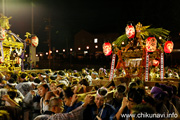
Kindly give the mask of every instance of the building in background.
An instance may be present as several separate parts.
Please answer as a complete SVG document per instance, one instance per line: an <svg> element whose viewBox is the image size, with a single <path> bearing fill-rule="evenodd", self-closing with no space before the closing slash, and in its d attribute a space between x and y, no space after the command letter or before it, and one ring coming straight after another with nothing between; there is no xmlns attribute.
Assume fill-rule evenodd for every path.
<svg viewBox="0 0 180 120"><path fill-rule="evenodd" d="M80 56L87 54L91 56L92 55L103 54L102 46L104 42L109 42L111 43L119 37L119 34L117 33L106 33L96 34L90 33L84 30L83 30L79 31L79 32L75 34L74 39L74 48L73 48L75 53L77 57Z"/></svg>

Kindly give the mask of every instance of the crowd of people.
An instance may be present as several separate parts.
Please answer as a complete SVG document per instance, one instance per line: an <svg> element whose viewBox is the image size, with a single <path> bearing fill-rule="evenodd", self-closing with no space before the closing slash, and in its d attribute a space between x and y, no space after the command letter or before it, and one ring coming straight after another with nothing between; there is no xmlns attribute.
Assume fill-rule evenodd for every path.
<svg viewBox="0 0 180 120"><path fill-rule="evenodd" d="M31 71L25 72L0 72L0 98L0 120L120 120L134 120L155 119L160 120L173 119L180 119L179 115L180 111L180 91L179 87L172 84L163 84L157 83L152 87L146 88L142 80L138 78L136 78L127 83L128 82L121 82L117 85L112 81L107 84L103 86L98 85L94 85L93 83L107 79L110 73L107 69L101 68L97 70L85 68L80 71L74 70L63 70L53 71L49 70L42 72L35 72ZM114 77L124 77L125 75L124 71L115 70Z"/></svg>

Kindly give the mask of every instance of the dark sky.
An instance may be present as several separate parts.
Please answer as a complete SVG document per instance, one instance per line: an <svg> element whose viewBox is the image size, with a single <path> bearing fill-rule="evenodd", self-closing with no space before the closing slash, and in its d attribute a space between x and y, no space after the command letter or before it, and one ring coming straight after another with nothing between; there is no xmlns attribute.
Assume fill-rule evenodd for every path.
<svg viewBox="0 0 180 120"><path fill-rule="evenodd" d="M92 33L100 33L117 32L123 35L126 24L130 21L134 21L135 24L140 21L144 25L152 25L152 27L162 27L171 31L171 36L177 36L180 31L180 0L164 0L166 1L158 0L132 0L134 1L126 0L65 0L34 0L34 33L39 37L40 43L36 51L47 51L48 49L46 41L47 41L47 33L45 30L45 26L48 25L46 18L51 18L52 31L51 32L52 45L57 49L61 50L65 47L70 47L73 40L74 34L83 29L88 31ZM32 4L31 5L32 0L5 0L5 12L7 16L12 16L12 19L10 21L12 31L17 34L20 34L20 37L24 39L24 35L27 31L31 32ZM2 0L0 0L0 5L2 5ZM0 12L2 12L1 8Z"/></svg>

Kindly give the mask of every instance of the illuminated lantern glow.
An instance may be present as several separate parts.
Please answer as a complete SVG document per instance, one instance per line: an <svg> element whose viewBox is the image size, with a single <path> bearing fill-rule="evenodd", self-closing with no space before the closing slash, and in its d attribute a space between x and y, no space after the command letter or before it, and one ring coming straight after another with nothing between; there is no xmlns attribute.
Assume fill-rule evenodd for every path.
<svg viewBox="0 0 180 120"><path fill-rule="evenodd" d="M33 46L36 47L38 46L39 42L39 40L37 36L32 37L32 40L31 41Z"/></svg>
<svg viewBox="0 0 180 120"><path fill-rule="evenodd" d="M112 47L110 43L108 42L107 42L103 44L103 52L105 56L107 56L111 55L112 51Z"/></svg>
<svg viewBox="0 0 180 120"><path fill-rule="evenodd" d="M159 66L159 61L157 60L153 60L153 66Z"/></svg>
<svg viewBox="0 0 180 120"><path fill-rule="evenodd" d="M0 29L0 39L2 42L5 38L5 28L4 30L1 26Z"/></svg>
<svg viewBox="0 0 180 120"><path fill-rule="evenodd" d="M17 57L15 59L15 63L17 64L21 64L21 60L22 62L21 58Z"/></svg>
<svg viewBox="0 0 180 120"><path fill-rule="evenodd" d="M172 41L166 41L164 47L164 52L167 53L171 53L173 51L173 47L174 45Z"/></svg>
<svg viewBox="0 0 180 120"><path fill-rule="evenodd" d="M127 25L127 27L125 29L127 37L130 39L135 37L135 29L133 25Z"/></svg>
<svg viewBox="0 0 180 120"><path fill-rule="evenodd" d="M152 52L156 51L157 41L155 37L148 37L146 40L146 49L148 52Z"/></svg>

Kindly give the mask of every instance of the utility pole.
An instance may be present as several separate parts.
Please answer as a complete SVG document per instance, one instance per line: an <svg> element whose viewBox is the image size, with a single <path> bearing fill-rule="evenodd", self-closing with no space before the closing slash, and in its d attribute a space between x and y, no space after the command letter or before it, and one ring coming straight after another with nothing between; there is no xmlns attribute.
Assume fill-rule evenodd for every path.
<svg viewBox="0 0 180 120"><path fill-rule="evenodd" d="M5 17L5 0L2 0L2 12Z"/></svg>
<svg viewBox="0 0 180 120"><path fill-rule="evenodd" d="M51 61L52 57L51 53L52 55L51 44L51 26L52 28L51 23L51 19L49 18L45 19L48 21L48 24L45 28L46 32L47 31L48 38L47 42L48 40L49 53L48 51L49 55L48 53L49 64L49 68L51 68Z"/></svg>
<svg viewBox="0 0 180 120"><path fill-rule="evenodd" d="M32 46L32 44L30 44L29 47L29 51L30 65L30 69L31 69L36 66L36 47ZM32 6L31 13L32 11L31 16L31 32L33 36L34 32L34 4L33 0L32 1L31 5L32 3Z"/></svg>

